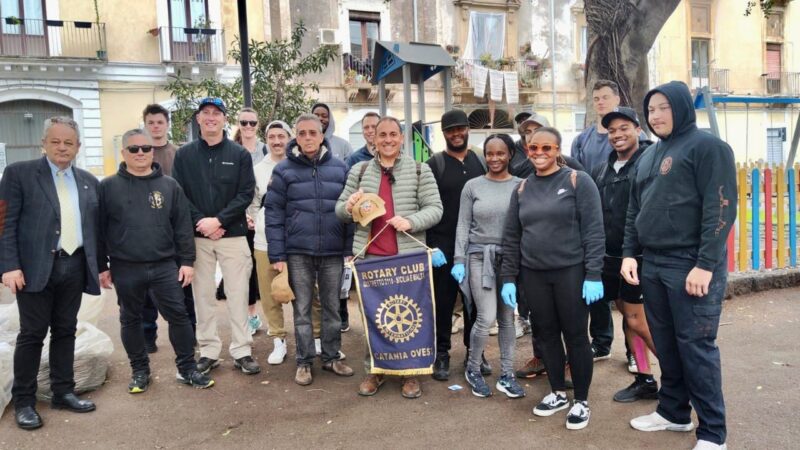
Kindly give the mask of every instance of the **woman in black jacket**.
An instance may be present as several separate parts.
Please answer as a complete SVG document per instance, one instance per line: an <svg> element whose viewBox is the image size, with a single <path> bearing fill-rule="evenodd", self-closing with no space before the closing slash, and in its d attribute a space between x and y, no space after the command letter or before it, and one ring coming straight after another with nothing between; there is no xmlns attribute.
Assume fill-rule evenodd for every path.
<svg viewBox="0 0 800 450"><path fill-rule="evenodd" d="M587 332L589 305L603 297L601 276L605 243L600 199L596 185L588 174L568 168L560 153L561 135L555 128L544 127L536 130L529 141L527 152L535 170L512 194L504 231L501 276L504 282L501 295L506 304L515 306L516 292L515 280L519 277L524 284L523 299L530 308L536 340L540 343L552 390L532 411L539 416L549 416L569 406L564 378L565 356L561 338L563 334L575 387L575 398L567 417L567 429L581 429L587 426L590 414L587 400L592 374L592 354Z"/></svg>

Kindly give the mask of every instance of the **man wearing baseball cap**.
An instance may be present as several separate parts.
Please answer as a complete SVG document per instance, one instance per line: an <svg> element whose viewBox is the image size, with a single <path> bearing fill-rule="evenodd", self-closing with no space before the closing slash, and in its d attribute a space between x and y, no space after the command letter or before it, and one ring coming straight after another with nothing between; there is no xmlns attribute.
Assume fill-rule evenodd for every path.
<svg viewBox="0 0 800 450"><path fill-rule="evenodd" d="M651 142L647 140L640 140L641 128L635 111L628 107L617 107L603 117L601 124L608 132L609 143L614 150L605 162L596 167L592 175L598 187L603 207L606 252L601 276L604 287L604 298L589 307L594 308L596 303L607 309L612 301L616 303L617 308L623 315L626 344L634 361L647 362L647 347L655 352L645 317L641 287L629 284L621 277L622 248L631 182L636 173L639 158ZM656 399L658 388L647 363L636 366L635 381L629 386L613 395L615 401L626 403L642 399ZM600 324L613 330L613 324L608 316L609 322ZM636 255L637 260L641 268L641 255Z"/></svg>
<svg viewBox="0 0 800 450"><path fill-rule="evenodd" d="M200 373L207 373L220 364L221 341L217 332L215 270L218 261L224 278L231 335L230 353L234 360L234 367L246 374L257 374L261 369L251 356L252 339L248 327L248 308L249 280L253 264L246 238L248 227L245 213L254 196L255 181L251 156L244 148L229 139L224 131L227 109L221 98L207 97L200 100L196 116L200 129L200 138L183 146L176 153L172 175L182 187L188 199L195 232L196 259L194 280L192 284L197 316L197 339L200 349L200 358L197 365Z"/></svg>
<svg viewBox="0 0 800 450"><path fill-rule="evenodd" d="M449 378L449 363L450 359L452 319L458 291L458 284L450 274L455 250L455 238L462 190L467 181L485 174L486 168L484 159L469 148L469 128L468 117L463 110L454 109L443 114L440 122L446 145L446 150L434 154L427 162L434 174L443 207L442 221L427 231L427 244L431 247L437 247L444 253L447 263L433 270L433 279L436 302L436 341L437 352L434 368L433 378L442 382ZM474 314L465 306L464 346L468 348L471 326L474 321ZM481 372L485 375L491 374L491 368L485 360L481 367Z"/></svg>

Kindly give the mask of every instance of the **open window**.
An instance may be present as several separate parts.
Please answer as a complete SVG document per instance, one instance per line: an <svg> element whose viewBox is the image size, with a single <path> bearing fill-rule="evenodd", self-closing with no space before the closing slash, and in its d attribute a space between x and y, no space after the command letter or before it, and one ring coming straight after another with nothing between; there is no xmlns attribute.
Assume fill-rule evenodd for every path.
<svg viewBox="0 0 800 450"><path fill-rule="evenodd" d="M496 60L501 59L504 55L505 36L506 32L505 27L505 13L491 13L472 11L470 13L466 46L465 47L463 57L464 60L478 60L488 58L492 60Z"/></svg>

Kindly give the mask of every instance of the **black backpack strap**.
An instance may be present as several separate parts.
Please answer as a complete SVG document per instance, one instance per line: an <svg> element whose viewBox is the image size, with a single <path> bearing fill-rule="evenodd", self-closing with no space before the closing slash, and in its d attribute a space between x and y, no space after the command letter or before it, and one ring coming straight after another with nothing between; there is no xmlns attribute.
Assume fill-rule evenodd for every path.
<svg viewBox="0 0 800 450"><path fill-rule="evenodd" d="M361 182L364 174L365 174L369 161L368 161L361 165L358 180L358 187L360 187Z"/></svg>

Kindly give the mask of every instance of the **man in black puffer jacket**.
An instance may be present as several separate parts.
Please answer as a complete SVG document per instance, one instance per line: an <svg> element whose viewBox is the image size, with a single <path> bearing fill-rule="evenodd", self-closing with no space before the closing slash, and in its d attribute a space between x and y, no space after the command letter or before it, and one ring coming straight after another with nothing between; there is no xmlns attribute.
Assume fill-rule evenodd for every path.
<svg viewBox="0 0 800 450"><path fill-rule="evenodd" d="M344 258L352 254L353 226L342 223L335 215L335 205L346 183L348 168L343 161L333 156L324 137L322 124L316 116L305 113L297 119L295 126L297 138L287 145L287 158L276 166L269 181L265 205L265 219L269 261L279 273L288 267L290 285L295 296L293 304L297 369L295 380L299 385L307 385L313 382L311 368L316 354L312 329L311 307L314 290L318 284L322 313L321 339L323 370L330 371L340 376L353 376L353 370L338 359L341 345L341 320L339 312L339 294Z"/></svg>
<svg viewBox="0 0 800 450"><path fill-rule="evenodd" d="M146 351L142 326L142 311L147 295L152 295L159 311L169 324L171 344L175 350L179 381L201 388L209 387L215 383L197 370L193 346L194 335L184 302L183 288L192 282L195 257L193 230L187 200L176 180L163 175L159 164L153 162L152 141L143 130L135 129L124 133L122 155L124 159L116 175L104 179L99 186L99 206L101 246L97 256L101 282L104 288L111 288L112 279L116 287L120 308L121 335L133 372L128 392L134 394L146 391L150 383L149 359Z"/></svg>

